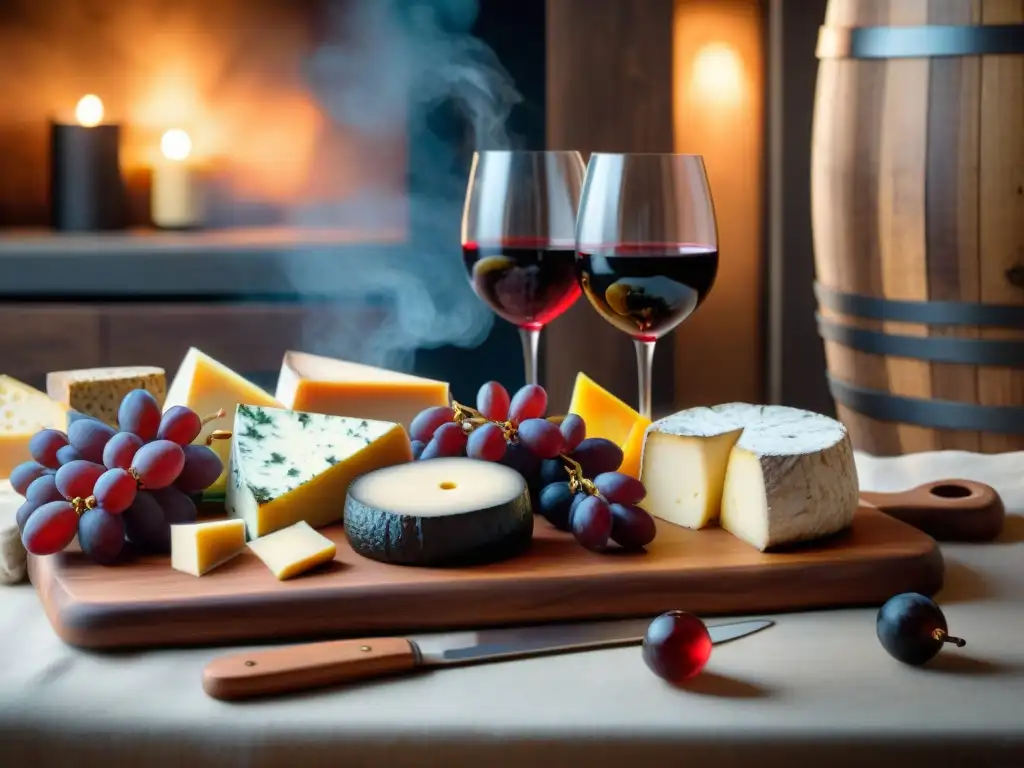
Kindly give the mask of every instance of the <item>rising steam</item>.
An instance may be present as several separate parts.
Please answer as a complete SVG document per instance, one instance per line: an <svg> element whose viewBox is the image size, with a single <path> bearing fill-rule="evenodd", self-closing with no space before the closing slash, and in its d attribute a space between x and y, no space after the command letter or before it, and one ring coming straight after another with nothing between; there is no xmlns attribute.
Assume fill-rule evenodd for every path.
<svg viewBox="0 0 1024 768"><path fill-rule="evenodd" d="M490 311L472 294L460 259L459 224L467 180L462 162L466 147L452 145L455 137L432 134L427 127L430 113L441 104L453 103L464 115L474 148L509 148L514 144L505 127L511 110L522 99L492 50L469 32L477 12L476 0L434 0L416 3L400 0L360 0L337 4L329 18L330 41L313 53L307 64L308 81L322 107L340 127L369 137L393 129L396 123L405 125L419 143L409 155L409 188L400 200L379 191L358 203L361 218L373 217L375 210L389 218L397 206L408 211L409 246L359 260L339 257L335 262L352 294L385 296L388 318L371 337L352 336L342 339L329 328L310 327L305 342L310 352L324 347L353 359L396 367L406 367L415 348L450 344L469 348L482 342L494 321ZM297 225L327 225L352 218L352 202L345 202L333 211L322 206L295 211ZM292 262L288 274L300 290L323 279L322 271L311 275Z"/></svg>

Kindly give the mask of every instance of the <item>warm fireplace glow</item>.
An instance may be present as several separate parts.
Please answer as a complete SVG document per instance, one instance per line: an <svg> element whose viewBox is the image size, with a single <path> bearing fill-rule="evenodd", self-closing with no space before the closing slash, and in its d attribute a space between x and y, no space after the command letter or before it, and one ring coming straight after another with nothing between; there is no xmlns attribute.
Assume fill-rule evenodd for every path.
<svg viewBox="0 0 1024 768"><path fill-rule="evenodd" d="M191 153L192 149L192 141L188 133L180 129L172 129L164 133L161 139L161 153L168 159L174 161L183 161L187 159Z"/></svg>
<svg viewBox="0 0 1024 768"><path fill-rule="evenodd" d="M77 122L84 127L94 127L98 125L102 122L104 115L104 106L102 100L94 95L90 94L82 97L77 104L75 112Z"/></svg>
<svg viewBox="0 0 1024 768"><path fill-rule="evenodd" d="M703 45L694 55L690 80L691 97L698 102L725 104L739 102L742 98L745 85L745 77L739 55L735 47L723 42L713 42Z"/></svg>

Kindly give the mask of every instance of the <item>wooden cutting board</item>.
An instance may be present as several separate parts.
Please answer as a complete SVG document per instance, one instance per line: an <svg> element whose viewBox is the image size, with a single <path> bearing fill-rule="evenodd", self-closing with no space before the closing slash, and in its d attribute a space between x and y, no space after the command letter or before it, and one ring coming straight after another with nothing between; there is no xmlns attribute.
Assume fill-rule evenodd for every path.
<svg viewBox="0 0 1024 768"><path fill-rule="evenodd" d="M494 625L655 615L680 608L704 615L756 613L860 605L877 605L901 591L933 594L943 586L943 558L934 539L870 506L861 507L850 530L830 539L786 552L763 554L720 529L693 531L660 522L658 536L646 553L594 554L583 549L570 537L538 519L534 541L528 553L503 563L469 569L425 569L385 565L353 554L340 527L323 530L338 543L337 560L320 570L287 582L278 582L258 559L247 552L201 579L171 570L168 557L142 557L114 567L100 567L73 550L50 557L30 558L30 574L56 633L69 644L96 649L278 641L327 636L477 628Z"/></svg>

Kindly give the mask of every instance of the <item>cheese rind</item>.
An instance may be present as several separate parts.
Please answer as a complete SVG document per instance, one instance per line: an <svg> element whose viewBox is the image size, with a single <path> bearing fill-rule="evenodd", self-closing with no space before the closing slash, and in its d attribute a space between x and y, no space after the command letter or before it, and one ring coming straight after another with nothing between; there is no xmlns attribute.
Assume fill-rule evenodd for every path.
<svg viewBox="0 0 1024 768"><path fill-rule="evenodd" d="M33 435L41 430L50 428L64 430L66 423L66 409L42 392L24 383L6 375L0 375L0 477L9 477L12 470L20 464L30 460L29 443Z"/></svg>
<svg viewBox="0 0 1024 768"><path fill-rule="evenodd" d="M652 423L621 400L610 393L580 371L577 376L568 412L580 416L585 423L587 437L604 438L613 442L623 450L623 461L618 471L633 477L639 477L642 450L645 430Z"/></svg>
<svg viewBox="0 0 1024 768"><path fill-rule="evenodd" d="M859 491L851 441L843 424L823 415L788 407L732 403L708 408L694 408L655 422L647 431L642 462L642 477L649 494L641 505L658 518L688 527L701 528L718 518L722 527L763 551L770 548L825 537L848 527L858 506Z"/></svg>
<svg viewBox="0 0 1024 768"><path fill-rule="evenodd" d="M333 560L336 554L336 546L334 542L315 530L304 520L293 525L250 542L248 547L271 571L280 580L285 580L306 572L320 565Z"/></svg>
<svg viewBox="0 0 1024 768"><path fill-rule="evenodd" d="M219 520L200 523L170 525L171 541L171 565L173 569L199 577L231 560L245 549L245 525L239 520Z"/></svg>
<svg viewBox="0 0 1024 768"><path fill-rule="evenodd" d="M276 399L285 407L293 410L399 423L407 429L419 411L436 406L446 406L450 404L449 387L447 383L371 366L289 350L284 356L275 394Z"/></svg>
<svg viewBox="0 0 1024 768"><path fill-rule="evenodd" d="M303 521L316 528L342 520L348 486L355 477L385 466L412 461L411 445L405 429L394 423L299 412L275 408L239 405L236 410L225 507L229 515L245 520L249 538L257 538Z"/></svg>
<svg viewBox="0 0 1024 768"><path fill-rule="evenodd" d="M165 371L161 368L149 366L105 367L51 372L47 374L47 392L50 397L78 414L95 418L116 428L118 412L122 400L130 392L136 389L143 389L151 393L161 407L166 399L167 387Z"/></svg>
<svg viewBox="0 0 1024 768"><path fill-rule="evenodd" d="M164 410L176 405L187 406L203 418L222 409L226 416L208 423L194 442L198 444L206 442L208 436L215 430L233 431L236 407L240 404L271 407L280 405L271 395L222 363L193 347L188 350L168 390ZM213 440L210 446L221 458L225 470L208 490L210 494L224 493L225 489L232 440Z"/></svg>

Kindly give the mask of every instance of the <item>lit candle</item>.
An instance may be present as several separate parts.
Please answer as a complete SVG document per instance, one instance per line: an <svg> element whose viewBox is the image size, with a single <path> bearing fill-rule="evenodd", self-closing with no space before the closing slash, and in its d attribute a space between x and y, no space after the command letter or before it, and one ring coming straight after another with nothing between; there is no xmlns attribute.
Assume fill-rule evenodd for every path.
<svg viewBox="0 0 1024 768"><path fill-rule="evenodd" d="M161 140L161 159L153 169L151 201L151 217L155 226L167 229L187 229L201 226L203 201L199 175L189 162L192 151L192 140L185 131L178 129L167 130Z"/></svg>
<svg viewBox="0 0 1024 768"><path fill-rule="evenodd" d="M51 146L50 195L52 224L55 229L62 231L86 231L115 229L125 226L124 189L119 160L120 128L117 124L103 124L104 104L98 96L90 94L80 98L75 110L76 125L51 122Z"/></svg>

